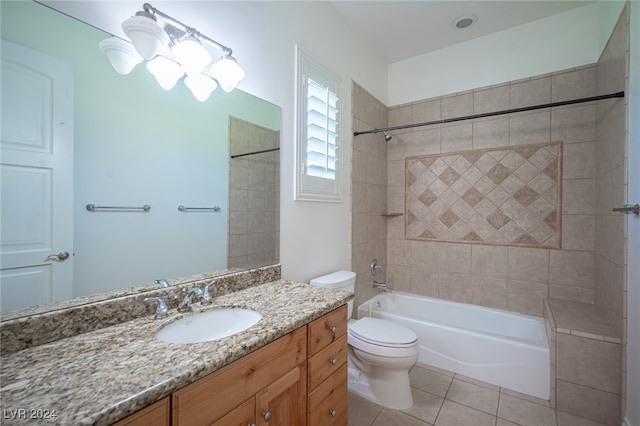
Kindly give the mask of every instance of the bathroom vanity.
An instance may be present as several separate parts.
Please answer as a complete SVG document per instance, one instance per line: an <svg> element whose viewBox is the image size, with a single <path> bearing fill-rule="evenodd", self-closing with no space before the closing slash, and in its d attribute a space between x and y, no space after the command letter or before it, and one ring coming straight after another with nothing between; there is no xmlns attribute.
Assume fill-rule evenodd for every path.
<svg viewBox="0 0 640 426"><path fill-rule="evenodd" d="M117 426L132 425L239 425L347 425L347 345L346 334L347 318L346 305L339 308L238 360L116 423Z"/></svg>
<svg viewBox="0 0 640 426"><path fill-rule="evenodd" d="M260 312L262 319L254 326L242 332L213 341L193 344L173 344L160 341L155 335L159 329L183 316L172 310L168 318L159 321L147 316L113 326L3 355L1 370L2 388L1 395L3 410L36 409L55 411L56 419L24 419L30 424L163 425L233 424L252 425L347 425L347 302L353 294L279 280L216 297L207 310L223 307L242 307ZM15 419L9 424L21 424L20 419Z"/></svg>

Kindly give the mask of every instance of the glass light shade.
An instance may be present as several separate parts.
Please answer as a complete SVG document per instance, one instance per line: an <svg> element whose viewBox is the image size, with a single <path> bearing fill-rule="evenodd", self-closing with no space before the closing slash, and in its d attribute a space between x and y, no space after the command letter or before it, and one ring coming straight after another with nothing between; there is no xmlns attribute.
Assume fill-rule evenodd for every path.
<svg viewBox="0 0 640 426"><path fill-rule="evenodd" d="M114 36L99 42L99 48L107 57L114 70L120 74L125 75L131 72L143 59L137 52L132 44L118 37Z"/></svg>
<svg viewBox="0 0 640 426"><path fill-rule="evenodd" d="M217 87L217 83L212 79L202 74L191 74L186 77L184 81L186 86L189 88L196 99L201 102L204 102Z"/></svg>
<svg viewBox="0 0 640 426"><path fill-rule="evenodd" d="M138 53L145 59L150 59L157 55L160 50L169 43L169 37L163 29L159 27L153 19L145 16L136 16L125 20L122 24L122 28L125 33L131 40Z"/></svg>
<svg viewBox="0 0 640 426"><path fill-rule="evenodd" d="M223 90L230 93L244 77L245 73L233 58L226 56L215 63L211 65L211 73L218 81Z"/></svg>
<svg viewBox="0 0 640 426"><path fill-rule="evenodd" d="M184 74L181 66L177 63L162 56L158 56L147 63L147 70L153 75L160 86L165 90L171 90L177 82Z"/></svg>
<svg viewBox="0 0 640 426"><path fill-rule="evenodd" d="M175 45L172 49L172 53L174 56L182 66L187 75L196 74L200 74L203 69L212 59L209 53L195 37L190 36Z"/></svg>

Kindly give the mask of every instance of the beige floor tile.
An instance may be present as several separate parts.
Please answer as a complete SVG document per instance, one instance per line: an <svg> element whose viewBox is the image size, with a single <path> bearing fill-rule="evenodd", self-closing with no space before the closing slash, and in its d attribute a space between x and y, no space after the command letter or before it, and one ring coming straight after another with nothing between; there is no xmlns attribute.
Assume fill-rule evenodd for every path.
<svg viewBox="0 0 640 426"><path fill-rule="evenodd" d="M458 404L446 399L436 420L435 426L494 426L496 422L496 417L476 410L466 406Z"/></svg>
<svg viewBox="0 0 640 426"><path fill-rule="evenodd" d="M498 418L496 424L496 426L521 426L517 424L504 419Z"/></svg>
<svg viewBox="0 0 640 426"><path fill-rule="evenodd" d="M605 426L604 424L596 422L586 419L579 417L575 415L559 411L557 411L558 426Z"/></svg>
<svg viewBox="0 0 640 426"><path fill-rule="evenodd" d="M349 391L348 396L348 426L370 426L382 410L382 407L359 396Z"/></svg>
<svg viewBox="0 0 640 426"><path fill-rule="evenodd" d="M413 387L412 392L414 401L414 405L408 409L402 411L412 416L428 422L432 424L434 423L437 416L444 401L443 398Z"/></svg>
<svg viewBox="0 0 640 426"><path fill-rule="evenodd" d="M529 401L515 397L505 393L501 393L499 401L498 416L499 417L524 426L557 426L555 412L552 408Z"/></svg>
<svg viewBox="0 0 640 426"><path fill-rule="evenodd" d="M419 362L413 367L415 368L417 367L433 371L442 374L446 376L452 377L456 374L450 371L426 364L424 364Z"/></svg>
<svg viewBox="0 0 640 426"><path fill-rule="evenodd" d="M426 422L425 422L408 415L402 412L394 410L384 409L377 417L371 426L426 426L431 424Z"/></svg>
<svg viewBox="0 0 640 426"><path fill-rule="evenodd" d="M499 391L485 388L479 385L454 378L452 383L446 396L447 399L489 414L495 416L497 412L499 396Z"/></svg>
<svg viewBox="0 0 640 426"><path fill-rule="evenodd" d="M431 393L438 396L444 397L454 377L442 374L429 369L415 366L410 372L410 380L412 387Z"/></svg>
<svg viewBox="0 0 640 426"><path fill-rule="evenodd" d="M488 389L491 389L499 392L500 388L499 386L484 382L470 377L459 374L456 373L454 377L460 380L478 385Z"/></svg>
<svg viewBox="0 0 640 426"><path fill-rule="evenodd" d="M550 407L550 401L539 398L508 389L504 388L501 388L501 393L506 394L511 396L541 405L548 407Z"/></svg>

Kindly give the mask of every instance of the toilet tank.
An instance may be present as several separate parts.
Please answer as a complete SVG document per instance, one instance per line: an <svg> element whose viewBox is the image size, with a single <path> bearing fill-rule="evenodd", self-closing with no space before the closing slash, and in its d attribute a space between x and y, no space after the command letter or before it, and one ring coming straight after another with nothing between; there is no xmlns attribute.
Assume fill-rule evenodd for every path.
<svg viewBox="0 0 640 426"><path fill-rule="evenodd" d="M356 276L355 272L342 270L315 278L310 281L310 285L326 288L341 290L354 293L355 287ZM348 301L348 319L351 319L351 317L353 306L353 300Z"/></svg>

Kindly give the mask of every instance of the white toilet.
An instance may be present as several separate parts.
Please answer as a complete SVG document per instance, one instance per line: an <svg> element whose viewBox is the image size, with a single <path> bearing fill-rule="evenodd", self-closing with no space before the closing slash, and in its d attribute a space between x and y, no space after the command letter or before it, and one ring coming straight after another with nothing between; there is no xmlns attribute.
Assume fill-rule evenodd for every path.
<svg viewBox="0 0 640 426"><path fill-rule="evenodd" d="M349 377L349 390L367 399L385 407L396 409L407 409L413 405L413 401L409 379L409 371L417 362L419 351L417 336L412 330L387 320L367 317L357 320L351 319L354 301L349 301L348 311ZM311 285L354 292L356 273L349 271L339 271L310 280Z"/></svg>

